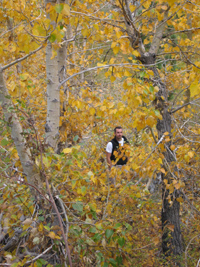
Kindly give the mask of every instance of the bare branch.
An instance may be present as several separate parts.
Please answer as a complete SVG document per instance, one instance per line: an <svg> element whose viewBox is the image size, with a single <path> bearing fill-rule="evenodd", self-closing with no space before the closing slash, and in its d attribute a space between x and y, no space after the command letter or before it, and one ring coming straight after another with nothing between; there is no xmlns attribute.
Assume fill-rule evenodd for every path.
<svg viewBox="0 0 200 267"><path fill-rule="evenodd" d="M184 107L189 105L194 104L195 101L200 100L200 98L198 98L194 101L186 103L179 107L174 110L173 109L170 113L172 114L176 112Z"/></svg>
<svg viewBox="0 0 200 267"><path fill-rule="evenodd" d="M59 212L54 199L51 193L51 192L47 176L44 174L45 179L46 181L46 185L51 201L54 208L56 212L59 222L59 223L61 230L63 238L65 243L66 251L68 258L70 267L72 267L72 262L71 258L70 251L68 244L68 243L64 230L62 222L60 213Z"/></svg>
<svg viewBox="0 0 200 267"><path fill-rule="evenodd" d="M50 246L50 247L45 250L40 254L38 255L34 258L32 260L28 261L25 263L23 264L25 265L29 264L35 261L40 258L44 255L49 251L52 249L53 245Z"/></svg>
<svg viewBox="0 0 200 267"><path fill-rule="evenodd" d="M200 27L195 27L197 28L192 28L179 31L174 31L167 34L162 37L165 38L174 34L180 33L184 33L190 31L200 30Z"/></svg>

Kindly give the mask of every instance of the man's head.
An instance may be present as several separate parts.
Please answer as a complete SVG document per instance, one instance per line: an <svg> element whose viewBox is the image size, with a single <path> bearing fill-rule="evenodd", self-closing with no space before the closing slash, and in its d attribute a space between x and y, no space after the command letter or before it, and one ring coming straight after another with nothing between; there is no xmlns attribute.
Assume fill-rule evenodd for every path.
<svg viewBox="0 0 200 267"><path fill-rule="evenodd" d="M115 127L114 131L116 139L118 140L116 141L120 141L122 139L123 131L121 126L116 126L118 127Z"/></svg>

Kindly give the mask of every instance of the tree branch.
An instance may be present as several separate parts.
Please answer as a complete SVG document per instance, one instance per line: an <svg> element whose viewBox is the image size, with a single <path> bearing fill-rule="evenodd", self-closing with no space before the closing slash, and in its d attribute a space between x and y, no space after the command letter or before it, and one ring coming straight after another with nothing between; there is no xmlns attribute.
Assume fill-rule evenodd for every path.
<svg viewBox="0 0 200 267"><path fill-rule="evenodd" d="M69 248L67 239L66 238L66 237L63 226L60 214L57 207L54 199L51 193L49 184L47 176L44 174L43 174L45 178L46 182L46 186L51 200L53 206L56 212L59 222L59 223L61 230L63 238L65 243L66 251L68 258L70 267L72 267L72 262Z"/></svg>
<svg viewBox="0 0 200 267"><path fill-rule="evenodd" d="M24 60L30 56L34 54L40 50L44 47L44 44L43 44L35 50L26 55L25 56L18 59L2 67L1 70L3 71L8 68Z"/></svg>
<svg viewBox="0 0 200 267"><path fill-rule="evenodd" d="M172 114L176 112L186 106L193 104L195 101L200 100L200 98L198 98L194 101L186 103L179 107L174 110L171 110L170 113Z"/></svg>
<svg viewBox="0 0 200 267"><path fill-rule="evenodd" d="M159 48L160 44L160 40L162 39L163 34L166 24L168 17L168 12L170 8L169 6L168 9L165 11L164 16L164 21L160 23L156 29L156 30L153 40L151 44L151 46L149 50L149 53L153 54L157 54L157 52Z"/></svg>
<svg viewBox="0 0 200 267"><path fill-rule="evenodd" d="M165 38L174 34L187 32L190 31L200 30L200 27L196 27L198 28L184 29L186 30L176 31L170 32L170 33L163 36L163 38Z"/></svg>
<svg viewBox="0 0 200 267"><path fill-rule="evenodd" d="M45 250L40 254L36 256L36 257L29 261L28 261L25 263L23 264L25 265L29 264L33 262L38 259L44 255L50 250L52 249L53 245L50 246L50 247Z"/></svg>

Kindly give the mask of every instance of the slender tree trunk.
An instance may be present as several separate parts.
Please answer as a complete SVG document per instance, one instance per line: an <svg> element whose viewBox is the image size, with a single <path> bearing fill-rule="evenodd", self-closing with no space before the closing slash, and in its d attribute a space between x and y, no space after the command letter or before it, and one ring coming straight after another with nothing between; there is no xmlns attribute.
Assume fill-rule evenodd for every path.
<svg viewBox="0 0 200 267"><path fill-rule="evenodd" d="M3 75L3 72L0 68L0 101L6 121L11 128L11 135L12 139L14 142L21 162L23 169L23 171L27 178L28 183L37 187L41 188L41 185L40 176L37 169L36 168L34 163L31 158L31 154L27 143L22 134L23 130L21 125L15 112L14 111L13 105L11 100L6 86L5 83Z"/></svg>
<svg viewBox="0 0 200 267"><path fill-rule="evenodd" d="M59 136L59 129L60 109L60 91L58 88L59 84L58 71L58 61L56 56L53 57L53 49L52 45L50 41L47 42L46 53L46 64L47 86L47 116L45 128L46 136L46 142L55 150L56 150ZM52 1L45 0L45 4L46 4L50 2L52 3Z"/></svg>

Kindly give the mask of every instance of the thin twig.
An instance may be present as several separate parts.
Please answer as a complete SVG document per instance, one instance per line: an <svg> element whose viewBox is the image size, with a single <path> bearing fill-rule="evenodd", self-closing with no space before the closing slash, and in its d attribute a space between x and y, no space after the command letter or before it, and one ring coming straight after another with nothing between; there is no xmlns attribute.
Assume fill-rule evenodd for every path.
<svg viewBox="0 0 200 267"><path fill-rule="evenodd" d="M195 236L189 241L189 242L186 248L185 253L185 266L187 267L188 266L187 263L187 251L190 245L195 238L200 236L199 234Z"/></svg>
<svg viewBox="0 0 200 267"><path fill-rule="evenodd" d="M29 261L23 264L25 265L29 264L38 259L48 252L48 251L52 249L53 245L52 245L40 254L36 256L36 257Z"/></svg>
<svg viewBox="0 0 200 267"><path fill-rule="evenodd" d="M176 112L184 107L192 104L196 101L200 100L200 98L196 98L198 99L195 99L195 101L193 101L186 103L179 107L175 109L170 112L172 114Z"/></svg>
<svg viewBox="0 0 200 267"><path fill-rule="evenodd" d="M72 267L72 262L69 248L67 239L66 238L66 237L63 226L60 213L59 212L54 199L51 193L49 184L47 176L46 176L44 172L43 175L44 176L46 181L46 185L51 201L54 208L56 212L59 222L59 223L61 230L62 234L65 244L67 254L69 262L70 267Z"/></svg>

